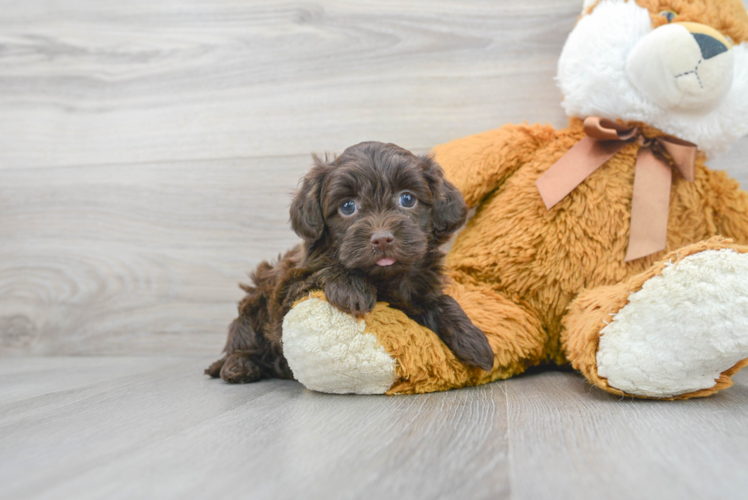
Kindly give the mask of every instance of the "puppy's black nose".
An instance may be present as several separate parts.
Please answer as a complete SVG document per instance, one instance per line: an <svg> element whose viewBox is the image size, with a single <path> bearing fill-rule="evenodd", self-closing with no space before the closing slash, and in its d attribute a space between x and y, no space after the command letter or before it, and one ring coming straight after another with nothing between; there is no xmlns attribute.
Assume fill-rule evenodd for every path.
<svg viewBox="0 0 748 500"><path fill-rule="evenodd" d="M394 235L389 232L377 232L372 235L370 240L373 246L378 250L383 251L387 249L394 240Z"/></svg>

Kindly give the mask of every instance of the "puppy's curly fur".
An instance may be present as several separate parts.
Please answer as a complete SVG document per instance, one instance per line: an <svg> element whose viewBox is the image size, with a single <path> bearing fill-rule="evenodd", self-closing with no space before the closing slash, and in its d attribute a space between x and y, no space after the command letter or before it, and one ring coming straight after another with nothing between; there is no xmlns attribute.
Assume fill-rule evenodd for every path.
<svg viewBox="0 0 748 500"><path fill-rule="evenodd" d="M467 210L461 193L445 179L441 168L429 157L419 157L393 144L366 142L347 148L343 154L329 162L315 158L315 165L304 179L290 209L292 228L305 242L286 253L274 264L263 262L251 276L254 286L241 286L247 293L239 305L239 314L230 327L224 357L211 365L205 373L232 383L250 382L264 378L294 378L282 353L281 332L282 320L295 301L314 289L324 290L328 301L346 313L362 316L372 310L377 301L385 301L436 333L462 362L488 370L493 366L493 353L483 332L474 326L454 299L443 294L442 253L438 248L465 222Z"/></svg>

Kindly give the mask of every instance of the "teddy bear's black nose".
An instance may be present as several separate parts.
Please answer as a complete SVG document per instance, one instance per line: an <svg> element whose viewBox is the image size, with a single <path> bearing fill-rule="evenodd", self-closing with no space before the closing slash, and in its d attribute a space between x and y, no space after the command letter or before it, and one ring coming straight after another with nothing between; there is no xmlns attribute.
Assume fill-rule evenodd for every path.
<svg viewBox="0 0 748 500"><path fill-rule="evenodd" d="M707 60L727 51L728 50L727 46L715 38L711 36L701 33L692 33L700 48L703 59Z"/></svg>

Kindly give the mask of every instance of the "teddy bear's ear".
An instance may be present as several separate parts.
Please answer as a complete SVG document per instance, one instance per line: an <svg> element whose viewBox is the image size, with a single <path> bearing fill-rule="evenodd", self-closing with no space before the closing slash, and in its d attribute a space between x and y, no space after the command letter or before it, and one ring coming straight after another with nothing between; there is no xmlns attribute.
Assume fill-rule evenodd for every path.
<svg viewBox="0 0 748 500"><path fill-rule="evenodd" d="M467 216L467 206L461 193L455 186L444 177L444 173L442 169L431 156L424 156L420 158L424 166L424 174L433 196L432 209L433 237L438 244L446 242L450 236L464 224Z"/></svg>
<svg viewBox="0 0 748 500"><path fill-rule="evenodd" d="M309 173L303 178L301 187L296 194L292 202L290 210L290 220L294 232L310 244L316 241L323 235L325 223L320 202L320 194L323 183L332 166L313 154L315 165Z"/></svg>
<svg viewBox="0 0 748 500"><path fill-rule="evenodd" d="M591 8L595 6L597 4L603 0L584 0L583 3L582 11L582 15L587 14Z"/></svg>

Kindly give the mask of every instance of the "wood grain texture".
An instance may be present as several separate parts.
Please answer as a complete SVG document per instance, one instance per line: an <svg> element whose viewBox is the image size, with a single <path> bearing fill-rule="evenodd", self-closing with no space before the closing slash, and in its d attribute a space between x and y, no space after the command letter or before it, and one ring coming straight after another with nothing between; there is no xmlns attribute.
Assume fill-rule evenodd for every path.
<svg viewBox="0 0 748 500"><path fill-rule="evenodd" d="M580 0L536 0L531 3L487 0L349 1L280 2L275 0L154 2L140 0L105 6L95 0L76 0L72 9L52 1L13 3L0 19L0 43L4 48L0 62L0 159L0 168L164 161L307 153L322 150L338 151L354 143L375 138L413 148L430 148L434 144L511 121L563 120L558 104L560 96L552 81L562 42L580 11Z"/></svg>
<svg viewBox="0 0 748 500"><path fill-rule="evenodd" d="M287 223L290 194L310 165L309 152L338 151L361 140L390 140L422 153L435 144L512 122L539 121L561 126L565 123L553 77L561 47L579 12L580 0L516 0L318 1L301 3L270 0L243 1L121 2L35 0L26 2L0 2L0 247L0 355L123 355L146 354L187 355L218 353L241 294L236 285L261 260L273 258L297 242ZM748 186L748 139L711 165L726 169Z"/></svg>
<svg viewBox="0 0 748 500"><path fill-rule="evenodd" d="M71 383L53 382L44 394L35 393L12 402L0 401L0 497L7 498L271 498L454 498L509 499L505 395L500 385L420 396L335 396L309 392L296 382L278 380L235 386L204 377L199 370L208 359L181 360L151 358L151 369L144 369L142 358L76 358L74 367L64 358L21 358L5 360L0 367L0 381L22 369L36 384L63 367ZM133 363L132 375L119 373L121 366ZM118 373L111 374L109 363Z"/></svg>
<svg viewBox="0 0 748 500"><path fill-rule="evenodd" d="M737 374L735 387L710 398L676 403L619 399L592 388L578 374L558 371L530 374L476 388L417 396L337 396L309 392L296 382L275 380L236 386L209 379L199 372L209 358L59 358L5 358L0 365L0 498L187 498L443 498L538 500L551 499L641 499L646 500L743 498L748 484L748 414L748 373Z"/></svg>
<svg viewBox="0 0 748 500"><path fill-rule="evenodd" d="M621 399L591 387L583 378L567 373L547 372L542 374L512 379L507 385L512 498L532 499L553 498L628 499L655 500L744 498L748 489L748 413L748 372L738 373L735 387L707 399L672 402Z"/></svg>
<svg viewBox="0 0 748 500"><path fill-rule="evenodd" d="M290 193L312 161L306 156L184 163L12 170L0 171L0 227L13 232L0 240L0 348L5 353L66 354L218 353L225 339L227 325L235 315L235 303L243 294L236 285L263 259L271 259L299 241L287 224Z"/></svg>

